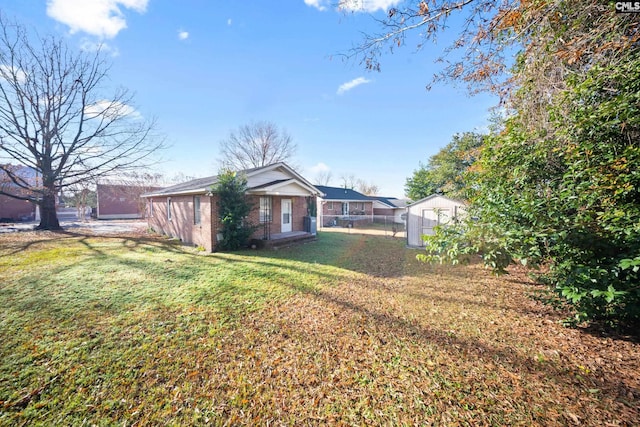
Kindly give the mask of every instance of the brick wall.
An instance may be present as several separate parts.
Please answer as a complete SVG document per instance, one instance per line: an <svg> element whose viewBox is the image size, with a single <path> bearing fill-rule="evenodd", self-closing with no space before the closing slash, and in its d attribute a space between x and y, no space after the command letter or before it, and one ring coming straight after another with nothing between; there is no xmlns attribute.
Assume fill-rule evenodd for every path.
<svg viewBox="0 0 640 427"><path fill-rule="evenodd" d="M394 216L395 214L395 210L391 208L378 208L374 209L374 215L389 216Z"/></svg>
<svg viewBox="0 0 640 427"><path fill-rule="evenodd" d="M140 218L144 217L144 199L140 199L140 195L146 192L154 191L158 187L152 187L125 185L104 184L97 184L97 214L99 219L111 219Z"/></svg>
<svg viewBox="0 0 640 427"><path fill-rule="evenodd" d="M148 199L148 224L152 229L161 234L180 239L183 243L203 247L211 253L215 248L215 239L217 228L217 216L214 197L210 196L200 195L200 224L194 224L194 196L153 197ZM171 199L171 219L168 218L168 199ZM212 218L216 218L214 225Z"/></svg>
<svg viewBox="0 0 640 427"><path fill-rule="evenodd" d="M0 220L20 221L25 220L35 220L36 205L31 202L17 199L9 196L0 195Z"/></svg>
<svg viewBox="0 0 640 427"><path fill-rule="evenodd" d="M186 244L198 245L203 247L210 252L215 251L217 244L217 233L221 232L221 226L219 222L217 213L218 201L217 195L209 196L200 195L201 224L194 224L194 196L171 196L172 211L171 220L168 219L167 206L167 197L154 197L148 199L147 216L149 226L158 233L177 238ZM307 214L307 202L305 197L290 197L272 196L272 221L269 225L271 234L281 233L281 199L292 199L292 231L304 231L304 218ZM253 207L248 220L253 224L259 226L251 238L262 239L265 231L259 221L259 196L249 197Z"/></svg>
<svg viewBox="0 0 640 427"><path fill-rule="evenodd" d="M304 217L307 216L308 208L306 197L282 196L271 196L272 200L272 220L269 226L270 230L270 234L276 234L281 232L282 228L282 199L290 199L292 203L292 231L304 231ZM250 201L255 206L248 218L252 224L258 225L258 229L254 233L252 237L258 239L262 239L265 234L265 226L259 222L259 206L260 196L251 196Z"/></svg>

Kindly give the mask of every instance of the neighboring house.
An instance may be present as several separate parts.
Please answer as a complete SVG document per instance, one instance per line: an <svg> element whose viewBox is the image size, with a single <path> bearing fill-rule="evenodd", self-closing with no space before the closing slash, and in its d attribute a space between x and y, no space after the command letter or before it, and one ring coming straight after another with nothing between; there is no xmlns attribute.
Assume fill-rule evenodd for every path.
<svg viewBox="0 0 640 427"><path fill-rule="evenodd" d="M433 194L407 206L407 245L411 247L420 247L424 246L423 235L433 235L435 226L449 223L456 220L464 213L465 205L463 202L451 199L437 194Z"/></svg>
<svg viewBox="0 0 640 427"><path fill-rule="evenodd" d="M353 221L373 221L373 200L367 196L354 190L340 187L318 186L315 186L325 195L318 198L318 212L320 217L319 222L323 227L353 225Z"/></svg>
<svg viewBox="0 0 640 427"><path fill-rule="evenodd" d="M411 202L405 199L401 199L390 197L370 196L373 201L373 212L375 217L384 217L387 219L391 217L393 218L393 222L398 223L404 223L406 218L406 206Z"/></svg>
<svg viewBox="0 0 640 427"><path fill-rule="evenodd" d="M144 218L146 206L144 199L140 199L142 194L158 190L162 187L111 183L98 183L96 189L97 205L96 214L98 219L131 219Z"/></svg>
<svg viewBox="0 0 640 427"><path fill-rule="evenodd" d="M254 208L249 217L249 223L260 226L253 235L253 239L264 240L303 238L311 237L311 233L305 232L305 218L308 214L309 201L320 195L321 191L284 163L277 163L268 166L241 171L247 178L248 195ZM201 246L211 252L216 250L222 233L222 226L218 218L217 206L219 198L211 189L218 183L218 176L214 176L194 180L142 195L148 204L148 225L157 232L180 239L184 243Z"/></svg>
<svg viewBox="0 0 640 427"><path fill-rule="evenodd" d="M29 221L37 219L37 206L32 202L20 199L4 194L0 194L0 221ZM29 196L28 191L19 187L11 181L5 172L0 169L0 192L12 194L19 196ZM24 180L32 185L35 185L36 179L36 174L34 170L25 166L5 165L1 166L5 168L10 168L12 172L17 174Z"/></svg>
<svg viewBox="0 0 640 427"><path fill-rule="evenodd" d="M36 214L37 208L35 204L29 201L17 199L6 195L0 195L0 221L5 222L28 221L36 220Z"/></svg>

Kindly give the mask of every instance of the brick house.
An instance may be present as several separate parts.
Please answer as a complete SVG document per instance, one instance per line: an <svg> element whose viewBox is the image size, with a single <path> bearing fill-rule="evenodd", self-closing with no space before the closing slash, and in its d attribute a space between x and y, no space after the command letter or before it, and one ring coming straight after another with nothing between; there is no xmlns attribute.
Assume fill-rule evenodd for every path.
<svg viewBox="0 0 640 427"><path fill-rule="evenodd" d="M8 175L2 168L9 170L14 174L18 175L25 183L25 185L35 185L36 181L36 174L34 170L28 167L5 164L0 167L0 221L29 221L37 219L37 207L35 203L26 199L34 197L32 193L12 182ZM12 198L10 195L18 196Z"/></svg>
<svg viewBox="0 0 640 427"><path fill-rule="evenodd" d="M252 237L259 240L275 240L282 239L307 238L312 235L305 231L304 217L308 215L309 203L322 192L284 163L276 163L268 166L241 171L247 178L248 195L254 207L249 217L249 222L259 226ZM147 217L149 226L157 232L172 237L178 238L185 243L201 246L210 252L216 251L222 230L217 211L218 197L211 189L218 181L217 175L193 180L142 195L147 201Z"/></svg>
<svg viewBox="0 0 640 427"><path fill-rule="evenodd" d="M146 205L144 199L141 199L141 195L153 191L159 190L162 187L153 186L107 183L98 183L96 189L97 206L96 213L98 219L131 219L144 218Z"/></svg>
<svg viewBox="0 0 640 427"><path fill-rule="evenodd" d="M319 223L324 227L330 227L330 226L350 224L354 221L365 222L369 222L373 221L373 201L370 197L363 194L352 189L338 187L320 186L315 186L325 195L318 198L318 211L320 215Z"/></svg>
<svg viewBox="0 0 640 427"><path fill-rule="evenodd" d="M400 199L392 197L388 197L372 196L373 202L373 212L375 217L382 217L393 220L393 222L400 223L404 223L406 218L406 208L410 201L406 199Z"/></svg>
<svg viewBox="0 0 640 427"><path fill-rule="evenodd" d="M18 199L8 196L0 195L0 221L8 221L12 222L17 221L31 221L36 219L36 214L37 206L32 202Z"/></svg>

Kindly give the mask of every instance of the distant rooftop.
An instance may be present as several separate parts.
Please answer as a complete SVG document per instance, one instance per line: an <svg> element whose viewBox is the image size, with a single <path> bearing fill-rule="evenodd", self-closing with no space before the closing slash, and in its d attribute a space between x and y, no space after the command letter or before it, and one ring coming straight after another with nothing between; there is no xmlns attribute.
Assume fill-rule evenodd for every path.
<svg viewBox="0 0 640 427"><path fill-rule="evenodd" d="M333 200L356 201L371 201L371 198L363 194L352 189L345 188L341 187L333 187L317 185L315 187L325 194L324 200Z"/></svg>

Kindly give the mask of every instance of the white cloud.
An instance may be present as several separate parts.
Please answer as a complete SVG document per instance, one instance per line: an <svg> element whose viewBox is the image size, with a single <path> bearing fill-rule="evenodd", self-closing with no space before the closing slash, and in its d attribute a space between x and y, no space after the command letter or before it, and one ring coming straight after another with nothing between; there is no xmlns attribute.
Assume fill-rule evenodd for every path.
<svg viewBox="0 0 640 427"><path fill-rule="evenodd" d="M324 6L324 3L326 3L326 0L304 0L304 2L307 6L314 7L319 10L322 11L326 10L326 6Z"/></svg>
<svg viewBox="0 0 640 427"><path fill-rule="evenodd" d="M81 41L80 45L80 49L87 52L96 52L99 50L113 57L117 57L119 54L119 50L116 48L106 43L102 42L97 42L86 38Z"/></svg>
<svg viewBox="0 0 640 427"><path fill-rule="evenodd" d="M97 118L103 115L106 119L111 120L122 118L127 116L132 119L141 119L142 115L132 107L123 103L103 100L85 107L84 111L88 118Z"/></svg>
<svg viewBox="0 0 640 427"><path fill-rule="evenodd" d="M103 38L113 38L123 29L127 27L126 21L120 8L131 9L139 13L145 13L148 0L47 0L47 15L52 18L60 22L69 26L72 34L78 32L83 32Z"/></svg>
<svg viewBox="0 0 640 427"><path fill-rule="evenodd" d="M0 67L0 79L10 82L24 83L27 77L26 73L22 70L3 64Z"/></svg>
<svg viewBox="0 0 640 427"><path fill-rule="evenodd" d="M310 171L315 174L322 172L326 172L330 171L330 167L325 164L326 163L320 162L314 166L310 167Z"/></svg>
<svg viewBox="0 0 640 427"><path fill-rule="evenodd" d="M178 36L179 40L187 40L185 39L189 38L189 32L185 31L178 31Z"/></svg>
<svg viewBox="0 0 640 427"><path fill-rule="evenodd" d="M385 11L398 4L403 0L340 0L338 8L342 10L345 10L357 12L374 12L378 10Z"/></svg>
<svg viewBox="0 0 640 427"><path fill-rule="evenodd" d="M230 17L227 21L227 25L230 26L232 25L232 20Z"/></svg>
<svg viewBox="0 0 640 427"><path fill-rule="evenodd" d="M360 85L365 84L370 82L372 81L363 77L359 77L354 79L339 86L339 87L336 94L341 95L350 90Z"/></svg>
<svg viewBox="0 0 640 427"><path fill-rule="evenodd" d="M337 9L355 12L374 12L378 10L386 11L390 8L399 4L403 0L339 0L338 3ZM317 9L323 11L335 4L335 0L304 0L306 5Z"/></svg>

